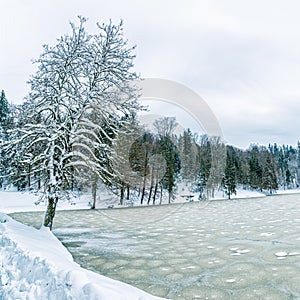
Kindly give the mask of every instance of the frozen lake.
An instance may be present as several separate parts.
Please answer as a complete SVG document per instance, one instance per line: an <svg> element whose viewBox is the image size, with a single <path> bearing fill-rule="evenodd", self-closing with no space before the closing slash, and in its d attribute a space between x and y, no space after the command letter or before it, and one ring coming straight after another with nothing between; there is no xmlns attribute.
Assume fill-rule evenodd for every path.
<svg viewBox="0 0 300 300"><path fill-rule="evenodd" d="M246 200L212 201L205 205L199 202L176 205L123 209L72 211L58 211L54 223L54 233L66 246L80 265L109 277L129 283L155 295L173 299L300 299L300 195L273 196ZM42 213L19 213L11 214L14 218L27 224L39 226L43 217Z"/></svg>

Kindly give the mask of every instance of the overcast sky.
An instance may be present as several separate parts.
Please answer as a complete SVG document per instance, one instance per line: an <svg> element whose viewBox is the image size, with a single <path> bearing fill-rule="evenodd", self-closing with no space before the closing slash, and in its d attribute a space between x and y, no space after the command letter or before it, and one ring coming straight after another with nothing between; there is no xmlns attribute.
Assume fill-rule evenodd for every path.
<svg viewBox="0 0 300 300"><path fill-rule="evenodd" d="M110 19L116 22L123 18L126 36L131 44L137 44L135 69L145 78L149 77L162 78L177 81L192 89L205 99L219 120L226 142L241 147L246 147L251 143L269 144L274 143L295 145L300 138L300 16L300 1L284 0L278 1L262 0L201 0L195 1L123 0L0 0L0 36L1 40L0 71L0 90L4 89L9 100L19 104L28 92L27 80L34 70L30 59L37 58L42 51L42 44L52 44L62 35L70 31L69 21L76 21L76 15L82 15L89 18L88 26L91 33L95 28L95 22L106 22Z"/></svg>

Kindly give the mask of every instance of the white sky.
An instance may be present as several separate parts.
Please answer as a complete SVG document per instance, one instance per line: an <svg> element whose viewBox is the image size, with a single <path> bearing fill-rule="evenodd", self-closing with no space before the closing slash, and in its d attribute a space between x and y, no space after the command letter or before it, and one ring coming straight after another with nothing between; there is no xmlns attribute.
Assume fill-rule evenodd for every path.
<svg viewBox="0 0 300 300"><path fill-rule="evenodd" d="M192 89L205 99L219 120L227 142L244 148L254 142L265 144L276 142L295 145L300 138L299 126L300 102L300 2L296 0L250 0L198 0L193 1L125 0L0 0L0 35L1 39L0 62L0 90L4 89L9 100L19 104L28 92L27 80L34 71L31 60L38 57L42 50L42 44L54 44L56 39L69 31L69 21L76 21L76 15L82 15L89 18L88 24L90 31L94 31L96 22L107 22L110 18L115 22L123 19L126 36L131 44L137 44L135 69L144 77L164 78L177 81Z"/></svg>

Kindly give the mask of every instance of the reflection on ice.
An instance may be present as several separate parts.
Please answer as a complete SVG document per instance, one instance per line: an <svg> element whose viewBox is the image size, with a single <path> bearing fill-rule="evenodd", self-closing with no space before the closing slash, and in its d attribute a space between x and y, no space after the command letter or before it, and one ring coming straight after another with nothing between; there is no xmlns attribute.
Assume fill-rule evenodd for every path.
<svg viewBox="0 0 300 300"><path fill-rule="evenodd" d="M134 285L156 295L176 299L300 299L300 195L286 195L246 200L215 201L206 206L196 203L188 203L184 205L125 209L115 209L103 211L88 211L57 212L54 232L68 248L75 258L82 266L105 275ZM37 214L13 214L16 219L29 223L36 218Z"/></svg>

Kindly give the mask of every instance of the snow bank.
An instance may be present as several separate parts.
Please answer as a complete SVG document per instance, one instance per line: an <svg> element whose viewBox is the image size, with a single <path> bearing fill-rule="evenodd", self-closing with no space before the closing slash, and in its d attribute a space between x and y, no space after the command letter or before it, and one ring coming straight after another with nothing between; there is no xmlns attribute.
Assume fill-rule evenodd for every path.
<svg viewBox="0 0 300 300"><path fill-rule="evenodd" d="M151 295L129 285L105 277L82 268L74 262L72 256L66 249L46 227L39 230L20 224L4 214L0 213L0 232L1 236L0 245L0 299L48 299L63 300L67 299L108 300L130 300L163 299Z"/></svg>
<svg viewBox="0 0 300 300"><path fill-rule="evenodd" d="M276 191L276 194L280 195L291 194L300 194L300 188L294 188L296 189L292 189L280 190Z"/></svg>
<svg viewBox="0 0 300 300"><path fill-rule="evenodd" d="M7 214L15 212L38 211L46 211L46 202L39 202L39 196L33 193L28 191L20 192L12 190L13 191L4 191L0 190L0 211ZM85 197L81 197L79 198L74 198L69 201L59 201L57 206L57 210L64 210L85 209L89 209L90 207L88 204L89 200Z"/></svg>
<svg viewBox="0 0 300 300"><path fill-rule="evenodd" d="M255 198L266 197L266 194L261 192L248 190L238 189L236 190L236 194L232 194L231 197L231 199L242 199ZM224 192L220 191L219 191L215 193L215 198L210 200L223 200L228 199L228 197Z"/></svg>

